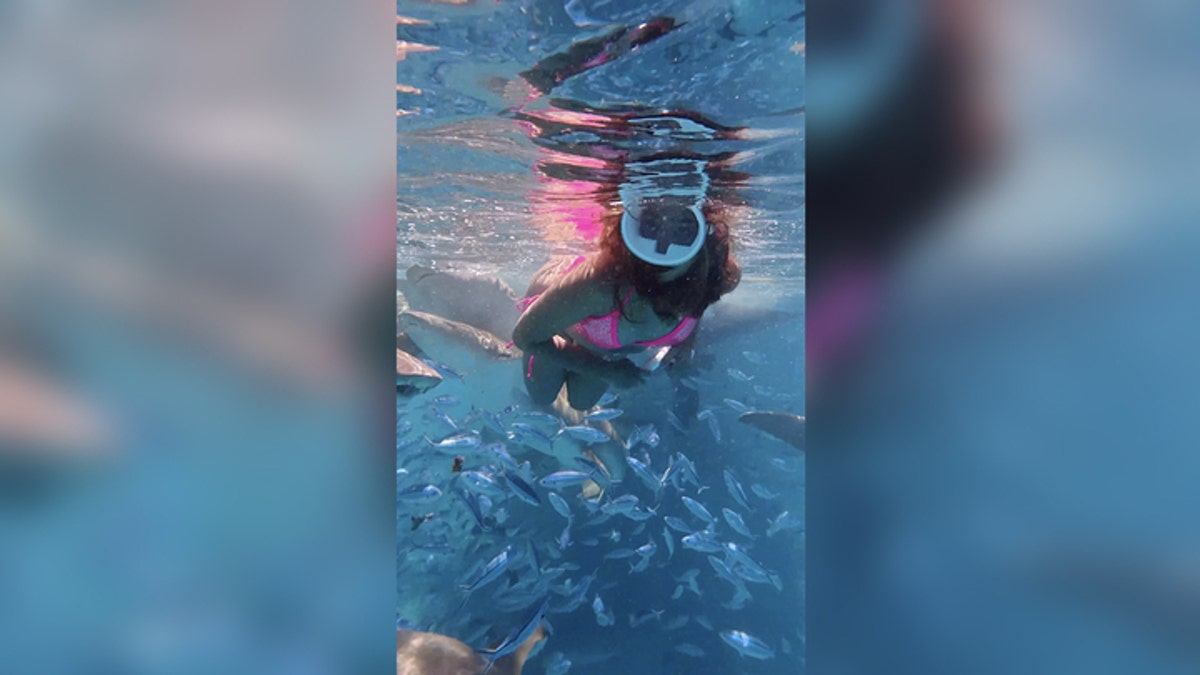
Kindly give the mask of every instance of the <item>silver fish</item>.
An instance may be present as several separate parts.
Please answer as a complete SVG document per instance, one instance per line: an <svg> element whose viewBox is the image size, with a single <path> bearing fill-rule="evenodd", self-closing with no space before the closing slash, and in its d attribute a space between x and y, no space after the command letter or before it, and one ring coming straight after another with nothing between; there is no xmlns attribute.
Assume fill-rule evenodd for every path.
<svg viewBox="0 0 1200 675"><path fill-rule="evenodd" d="M612 408L601 408L588 413L584 415L584 419L590 422L597 421L605 421L614 419L624 414L623 410Z"/></svg>
<svg viewBox="0 0 1200 675"><path fill-rule="evenodd" d="M505 493L504 489L489 475L480 471L465 471L458 474L461 478L473 491L484 494L499 496Z"/></svg>
<svg viewBox="0 0 1200 675"><path fill-rule="evenodd" d="M700 531L683 537L681 541L684 547L701 552L708 553L716 553L724 551L721 545L708 531Z"/></svg>
<svg viewBox="0 0 1200 675"><path fill-rule="evenodd" d="M542 478L538 483L544 487L554 489L558 489L581 484L590 479L590 475L586 473L575 471L559 471Z"/></svg>
<svg viewBox="0 0 1200 675"><path fill-rule="evenodd" d="M681 478L685 481L691 483L699 489L703 487L700 482L693 462L682 452L677 452L675 459Z"/></svg>
<svg viewBox="0 0 1200 675"><path fill-rule="evenodd" d="M742 656L762 660L774 658L775 652L763 641L742 631L734 630L726 630L719 634L722 640L737 651Z"/></svg>
<svg viewBox="0 0 1200 675"><path fill-rule="evenodd" d="M505 429L498 416L494 413L488 410L481 410L480 412L484 422L484 426L498 434L503 435L506 433Z"/></svg>
<svg viewBox="0 0 1200 675"><path fill-rule="evenodd" d="M705 521L710 524L714 523L715 519L709 511L701 504L690 497L683 495L681 500L685 507L695 516Z"/></svg>
<svg viewBox="0 0 1200 675"><path fill-rule="evenodd" d="M458 430L458 425L450 416L439 408L431 405L429 408L435 417L444 424L448 426L452 430Z"/></svg>
<svg viewBox="0 0 1200 675"><path fill-rule="evenodd" d="M672 529L684 534L690 534L695 530L678 518L673 516L666 516L664 519L665 524Z"/></svg>
<svg viewBox="0 0 1200 675"><path fill-rule="evenodd" d="M657 493L663 488L658 479L643 462L632 456L627 456L625 459L628 466L632 469L634 474L640 480L653 492Z"/></svg>
<svg viewBox="0 0 1200 675"><path fill-rule="evenodd" d="M475 591L500 577L507 568L511 562L510 553L511 548L507 547L488 562L479 576L472 583L459 587L469 592Z"/></svg>
<svg viewBox="0 0 1200 675"><path fill-rule="evenodd" d="M749 375L742 371L736 368L728 368L727 373L734 379L743 382L749 382L753 380L753 376Z"/></svg>
<svg viewBox="0 0 1200 675"><path fill-rule="evenodd" d="M462 500L477 523L482 530L486 531L491 528L486 524L482 510L475 495L464 490L455 490L455 494Z"/></svg>
<svg viewBox="0 0 1200 675"><path fill-rule="evenodd" d="M723 401L728 407L739 413L749 412L750 407L735 399L729 398L724 398Z"/></svg>
<svg viewBox="0 0 1200 675"><path fill-rule="evenodd" d="M648 621L657 619L661 621L661 616L664 610L647 610L635 615L633 614L629 615L630 628L635 628Z"/></svg>
<svg viewBox="0 0 1200 675"><path fill-rule="evenodd" d="M571 519L571 514L568 503L560 496L554 492L549 492L549 500L554 510L564 517Z"/></svg>
<svg viewBox="0 0 1200 675"><path fill-rule="evenodd" d="M572 438L591 444L601 443L613 440L608 434L596 428L584 425L562 427L559 433L568 435Z"/></svg>
<svg viewBox="0 0 1200 675"><path fill-rule="evenodd" d="M508 470L517 470L517 463L508 452L503 443L497 442L483 447L480 451L495 456L500 462L502 467Z"/></svg>
<svg viewBox="0 0 1200 675"><path fill-rule="evenodd" d="M725 483L728 491L731 496L737 503L748 511L753 511L749 504L742 486L732 474L728 470L724 470L723 474Z"/></svg>
<svg viewBox="0 0 1200 675"><path fill-rule="evenodd" d="M643 557L652 557L657 551L657 546L652 540L648 543L638 547L635 551L637 554Z"/></svg>
<svg viewBox="0 0 1200 675"><path fill-rule="evenodd" d="M641 557L637 563L631 565L629 571L631 573L639 573L643 571L648 568L650 559L649 557Z"/></svg>
<svg viewBox="0 0 1200 675"><path fill-rule="evenodd" d="M442 492L438 487L431 485L427 485L414 487L397 494L397 501L413 502L416 501L429 501L441 497Z"/></svg>
<svg viewBox="0 0 1200 675"><path fill-rule="evenodd" d="M699 597L702 595L698 585L697 580L699 573L699 569L691 568L684 573L681 577L675 579L675 581L685 584L690 591ZM713 630L710 626L708 629ZM698 620L702 617L697 617Z"/></svg>
<svg viewBox="0 0 1200 675"><path fill-rule="evenodd" d="M514 652L531 637L532 637L544 619L547 611L549 601L547 597L536 611L517 629L502 641L497 647L490 649L477 649L476 651L487 659L487 666L480 675L486 675L494 665L497 660Z"/></svg>
<svg viewBox="0 0 1200 675"><path fill-rule="evenodd" d="M479 446L481 438L477 432L467 432L449 436L437 441L428 440L429 444L439 449L458 449Z"/></svg>
<svg viewBox="0 0 1200 675"><path fill-rule="evenodd" d="M634 495L623 495L612 500L600 508L602 512L609 515L627 514L636 509L638 502L638 498Z"/></svg>
<svg viewBox="0 0 1200 675"><path fill-rule="evenodd" d="M753 539L753 536L742 518L740 514L730 509L722 507L722 512L724 519L734 530L747 537Z"/></svg>
<svg viewBox="0 0 1200 675"><path fill-rule="evenodd" d="M733 542L725 542L724 547L729 558L737 563L746 567L757 573L763 577L769 577L769 573L742 548L737 544Z"/></svg>
<svg viewBox="0 0 1200 675"><path fill-rule="evenodd" d="M770 501L779 497L779 494L772 492L760 484L754 483L751 487L751 491L764 500Z"/></svg>
<svg viewBox="0 0 1200 675"><path fill-rule="evenodd" d="M541 501L536 492L525 480L515 473L506 473L505 477L512 488L512 492L520 499L534 506L539 506Z"/></svg>
<svg viewBox="0 0 1200 675"><path fill-rule="evenodd" d="M622 515L632 520L639 521L645 521L656 516L657 507L654 509L640 508L636 508Z"/></svg>
<svg viewBox="0 0 1200 675"><path fill-rule="evenodd" d="M553 443L552 439L544 433L536 428L527 424L517 422L510 425L510 430L508 434L509 439L537 448L549 448Z"/></svg>
<svg viewBox="0 0 1200 675"><path fill-rule="evenodd" d="M804 525L803 521L792 517L788 511L783 511L775 518L770 521L767 531L767 536L770 537L782 531L795 530L803 529Z"/></svg>
<svg viewBox="0 0 1200 675"><path fill-rule="evenodd" d="M701 648L689 643L679 643L674 648L674 650L682 654L695 658L701 658L705 656L705 652Z"/></svg>

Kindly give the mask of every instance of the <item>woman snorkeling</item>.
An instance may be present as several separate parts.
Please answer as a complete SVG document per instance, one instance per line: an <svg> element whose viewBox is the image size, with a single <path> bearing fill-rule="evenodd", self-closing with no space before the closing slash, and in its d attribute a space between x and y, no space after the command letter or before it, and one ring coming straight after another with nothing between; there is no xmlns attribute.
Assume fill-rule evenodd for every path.
<svg viewBox="0 0 1200 675"><path fill-rule="evenodd" d="M619 191L622 211L605 217L596 252L583 256L554 258L536 273L521 305L523 312L513 332L513 342L525 353L524 380L532 401L549 405L566 385L568 404L579 411L593 407L609 386L632 387L661 363L669 350L690 340L705 309L737 286L742 272L731 251L732 239L718 205L707 197L709 181L703 160L665 159L626 165L627 177Z"/></svg>

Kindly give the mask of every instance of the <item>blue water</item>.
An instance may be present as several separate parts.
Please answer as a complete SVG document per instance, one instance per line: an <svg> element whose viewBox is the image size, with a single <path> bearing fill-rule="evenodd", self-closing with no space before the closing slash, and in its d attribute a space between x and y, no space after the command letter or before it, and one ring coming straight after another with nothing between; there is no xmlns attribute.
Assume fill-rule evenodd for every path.
<svg viewBox="0 0 1200 675"><path fill-rule="evenodd" d="M482 383L503 388L517 372L454 373L439 364L444 381L421 395L397 395L397 491L435 485L441 496L397 501L397 618L406 625L446 633L478 648L498 643L548 596L550 634L527 664L527 673L798 673L804 665L804 461L797 450L737 421L737 407L803 413L803 199L803 3L683 2L481 2L460 6L400 2L397 32L404 58L397 63L397 277L414 264L500 278L520 294L550 254L586 252L591 245L588 217L610 201L611 176L629 163L658 155L695 157L721 168L712 185L728 191L743 278L740 287L711 309L698 334L696 359L669 374L656 373L638 390L617 392L612 432L623 442L635 428L653 429L658 437L634 444L628 452L661 476L679 452L693 461L702 489L683 481L654 492L631 474L587 502L577 486L558 490L571 510L570 544L558 544L566 523L536 480L570 465L580 446L560 437L549 450L523 438L518 424L531 424L552 435L563 423L528 416L537 409L518 393L486 412L475 407L470 391ZM704 523L682 505L682 494L697 500L716 516L715 539L738 544L779 583L744 583L752 599L734 606L735 585L719 578L707 556L727 560L729 554L691 551L662 519L672 515L698 531ZM666 16L679 27L633 48L613 51L606 62L569 74L549 92L535 91L519 74L581 43ZM451 466L462 455L464 471L478 471L502 482L479 523L455 491L476 493ZM503 485L502 462L485 446L502 442L541 503L528 504ZM762 661L741 656L718 636L732 629L760 638L775 655ZM510 564L500 577L468 596L458 589L507 547ZM659 130L629 118L677 119L681 110L712 125L709 130ZM621 495L633 495L653 514L640 521L598 510ZM607 553L653 542L656 548L644 570L630 571L639 558L606 559ZM480 436L475 446L440 451L426 442L463 432ZM750 510L738 504L725 485L725 471L744 485ZM722 517L723 507L740 513L752 536L739 535ZM798 524L767 536L768 523L786 511ZM626 454L615 440L596 448L609 458ZM588 592L574 607L570 595L593 574ZM694 570L699 595L688 589L688 570ZM711 131L739 127L735 135Z"/></svg>

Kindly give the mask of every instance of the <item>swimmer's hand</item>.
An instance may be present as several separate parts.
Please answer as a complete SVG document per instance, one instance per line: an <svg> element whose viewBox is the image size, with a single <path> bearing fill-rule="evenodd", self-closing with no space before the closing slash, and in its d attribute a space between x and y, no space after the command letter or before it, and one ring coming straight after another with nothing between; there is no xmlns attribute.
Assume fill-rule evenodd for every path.
<svg viewBox="0 0 1200 675"><path fill-rule="evenodd" d="M626 389L636 387L643 383L647 372L636 366L631 362L623 360L618 362L612 363L611 366L601 377L615 387Z"/></svg>

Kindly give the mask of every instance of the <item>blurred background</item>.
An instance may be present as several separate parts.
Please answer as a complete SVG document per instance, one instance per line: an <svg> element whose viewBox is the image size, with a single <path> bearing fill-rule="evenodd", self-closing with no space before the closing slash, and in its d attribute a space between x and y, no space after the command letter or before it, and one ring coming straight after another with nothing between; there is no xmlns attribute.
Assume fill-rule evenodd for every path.
<svg viewBox="0 0 1200 675"><path fill-rule="evenodd" d="M17 1L0 4L0 249L0 652L10 673L290 672L299 673L384 672L394 668L392 418L394 122L392 111L393 8L389 3L241 2L98 3Z"/></svg>
<svg viewBox="0 0 1200 675"><path fill-rule="evenodd" d="M818 0L808 4L808 165L809 666L813 673L1051 673L1196 672L1200 665L1200 490L1191 411L1197 410L1197 246L1196 136L1189 128L1197 113L1195 5L1181 2L1128 3Z"/></svg>

